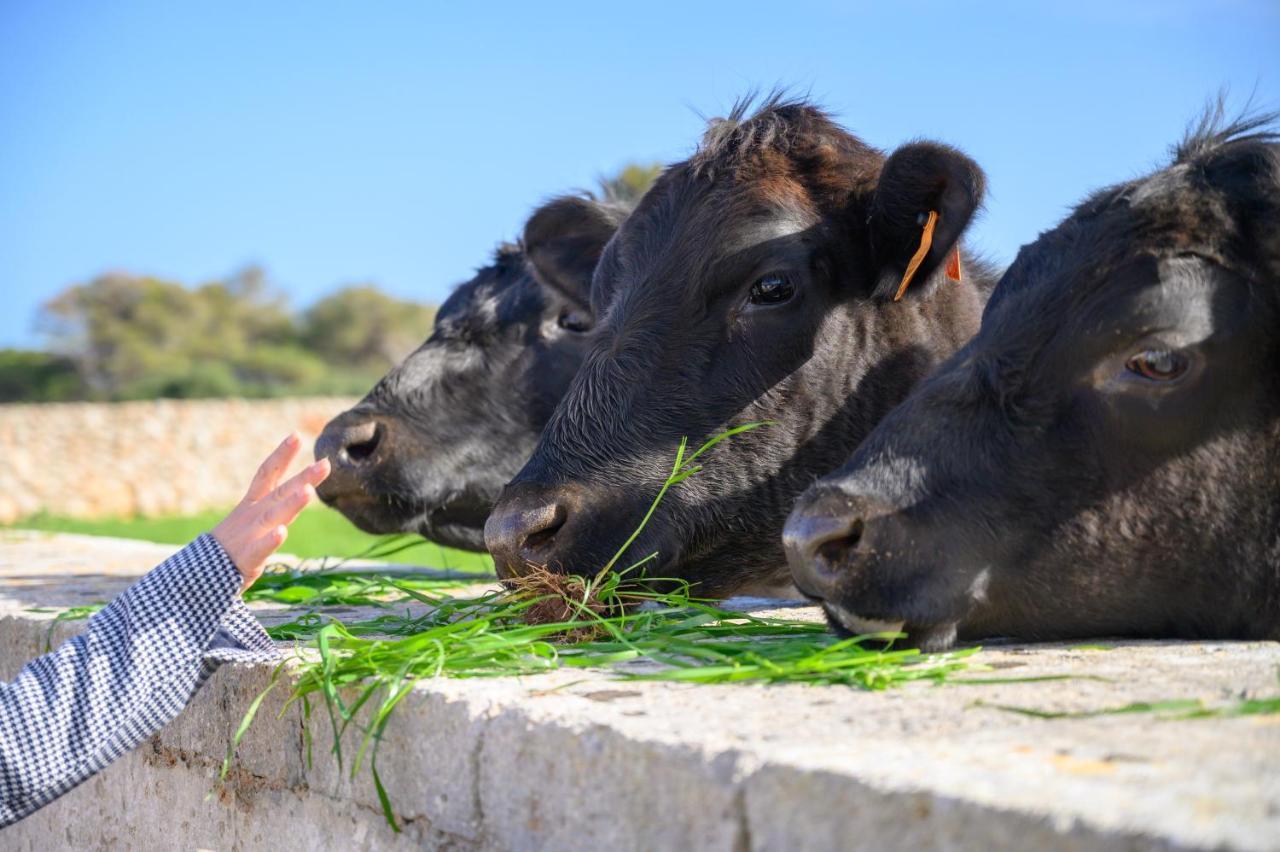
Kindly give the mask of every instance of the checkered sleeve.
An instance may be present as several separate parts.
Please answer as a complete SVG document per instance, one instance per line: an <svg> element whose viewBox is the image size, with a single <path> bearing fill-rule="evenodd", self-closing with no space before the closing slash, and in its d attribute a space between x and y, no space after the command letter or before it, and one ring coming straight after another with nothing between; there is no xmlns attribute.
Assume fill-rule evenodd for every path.
<svg viewBox="0 0 1280 852"><path fill-rule="evenodd" d="M270 660L278 651L239 597L241 578L230 558L212 536L205 534L151 571L90 620L85 631L52 653L28 663L11 683L0 685L0 827L13 823L62 795L138 745L173 719L222 662Z"/></svg>

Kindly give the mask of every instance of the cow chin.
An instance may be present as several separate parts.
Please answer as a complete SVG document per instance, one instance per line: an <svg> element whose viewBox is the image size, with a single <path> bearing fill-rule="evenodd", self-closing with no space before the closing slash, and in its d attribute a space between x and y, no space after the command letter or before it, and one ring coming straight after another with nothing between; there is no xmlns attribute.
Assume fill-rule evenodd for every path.
<svg viewBox="0 0 1280 852"><path fill-rule="evenodd" d="M737 547L718 549L695 555L689 554L682 538L666 537L665 541L646 547L632 548L631 553L659 553L662 557L646 563L644 574L650 578L666 578L690 584L690 590L695 597L718 600L736 597L798 601L806 599L792 581L783 557L762 560L763 565L743 566L742 550ZM747 548L747 552L759 553L759 548Z"/></svg>
<svg viewBox="0 0 1280 852"><path fill-rule="evenodd" d="M465 506L451 500L439 505L439 501L358 491L339 495L321 494L325 503L342 514L361 531L375 535L414 533L440 545L470 551L484 551L483 528L488 511L486 506Z"/></svg>
<svg viewBox="0 0 1280 852"><path fill-rule="evenodd" d="M824 603L823 608L829 622L835 631L846 637L875 634L901 633L906 623L902 620L891 620L867 618L851 612L838 604Z"/></svg>
<svg viewBox="0 0 1280 852"><path fill-rule="evenodd" d="M944 650L953 646L966 623L985 603L990 570L984 566L973 571L957 565L946 571L906 559L881 563L869 569L874 574L849 577L841 588L831 590L821 604L836 633L846 637L878 633L907 634L900 644L931 652Z"/></svg>
<svg viewBox="0 0 1280 852"><path fill-rule="evenodd" d="M843 638L859 636L882 636L886 634L906 634L905 644L927 652L935 652L947 650L955 644L958 633L958 624L954 621L942 622L935 624L910 624L901 619L885 619L864 617L848 610L838 604L824 603L823 608L829 624L835 633Z"/></svg>
<svg viewBox="0 0 1280 852"><path fill-rule="evenodd" d="M393 501L362 493L334 496L321 495L325 503L343 515L363 532L375 535L382 535L406 532L416 532L423 514L421 507L398 500Z"/></svg>
<svg viewBox="0 0 1280 852"><path fill-rule="evenodd" d="M485 551L483 517L476 523L474 518L465 518L452 517L443 509L438 509L419 516L416 531L425 538L444 546L462 550L481 552Z"/></svg>

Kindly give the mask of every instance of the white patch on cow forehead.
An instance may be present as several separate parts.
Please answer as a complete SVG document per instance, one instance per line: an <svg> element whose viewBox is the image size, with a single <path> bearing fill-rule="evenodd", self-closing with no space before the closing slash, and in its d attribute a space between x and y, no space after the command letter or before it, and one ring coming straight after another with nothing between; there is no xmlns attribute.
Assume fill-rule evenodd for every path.
<svg viewBox="0 0 1280 852"><path fill-rule="evenodd" d="M1180 256L1160 259L1158 266L1159 285L1144 290L1135 298L1134 318L1144 319L1157 330L1164 331L1170 345L1190 346L1203 342L1215 332L1214 303L1218 293L1215 280L1216 268L1205 260L1196 257Z"/></svg>
<svg viewBox="0 0 1280 852"><path fill-rule="evenodd" d="M788 237L802 233L813 225L813 219L796 211L783 211L779 215L750 220L737 228L732 236L726 240L720 249L722 255L728 256L766 242Z"/></svg>

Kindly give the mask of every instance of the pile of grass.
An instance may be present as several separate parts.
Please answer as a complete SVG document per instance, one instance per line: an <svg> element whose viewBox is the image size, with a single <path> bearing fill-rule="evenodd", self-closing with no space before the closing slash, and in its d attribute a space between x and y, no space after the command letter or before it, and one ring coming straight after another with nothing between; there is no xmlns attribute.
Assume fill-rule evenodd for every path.
<svg viewBox="0 0 1280 852"><path fill-rule="evenodd" d="M705 684L754 682L838 685L880 690L916 681L945 682L977 648L930 656L912 648L893 648L894 635L877 634L837 640L822 623L729 611L690 596L687 587L659 593L630 588L614 573L589 594L598 606L588 605L583 598L501 592L462 598L388 583L405 595L387 609L406 609L346 623L313 612L271 629L272 636L305 639L290 661L278 668L269 688L255 699L232 741L223 770L225 777L234 749L286 666L294 670L293 688L281 714L298 702L309 719L318 700L332 728L333 751L340 766L344 765L344 742L352 735L357 741L349 769L353 777L367 762L388 823L397 828L393 808L377 768L378 746L393 711L420 679L442 677L469 678L540 674L566 668L613 668L615 677L631 680L668 680ZM529 616L548 603L571 613L565 620L549 621ZM416 616L407 606L411 601L427 607Z"/></svg>
<svg viewBox="0 0 1280 852"><path fill-rule="evenodd" d="M378 748L392 712L421 678L467 678L538 674L565 668L612 668L616 677L637 680L672 680L692 683L781 682L839 685L878 690L922 680L941 682L967 665L963 659L978 649L929 656L913 648L893 648L897 635L882 634L836 639L822 623L733 612L692 596L688 584L662 579L662 592L643 573L656 554L618 568L669 490L702 470L699 460L720 442L765 423L739 426L713 437L692 452L682 439L670 472L636 529L594 576L568 576L535 566L509 589L471 597L454 597L440 588L407 583L391 577L366 578L382 592L394 590L395 598L377 602L384 611L371 618L343 622L315 609L269 631L274 637L304 640L289 664L295 675L291 694L280 713L299 702L307 719L318 700L331 726L334 756L344 765L343 743L350 734L359 740L349 767L353 777L367 761L387 821L398 830L389 797L377 769ZM312 576L302 588L274 579L271 594L305 603L365 603L370 596L342 584L359 581L345 576L332 587L325 576ZM278 684L281 668L266 691L253 702L232 741L223 770L224 778L235 748L267 694Z"/></svg>

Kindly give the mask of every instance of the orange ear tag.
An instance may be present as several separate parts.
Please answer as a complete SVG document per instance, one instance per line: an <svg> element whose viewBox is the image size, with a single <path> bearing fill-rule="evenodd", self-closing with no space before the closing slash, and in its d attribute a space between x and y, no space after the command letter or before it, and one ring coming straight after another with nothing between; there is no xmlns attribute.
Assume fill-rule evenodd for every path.
<svg viewBox="0 0 1280 852"><path fill-rule="evenodd" d="M959 247L956 247L953 251L949 258L945 271L946 276L957 283L962 281L962 272Z"/></svg>
<svg viewBox="0 0 1280 852"><path fill-rule="evenodd" d="M930 248L938 216L936 211L930 210L924 226L920 244L908 264L896 293L892 301L900 301L919 267Z"/></svg>

